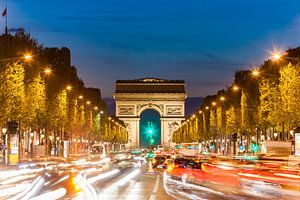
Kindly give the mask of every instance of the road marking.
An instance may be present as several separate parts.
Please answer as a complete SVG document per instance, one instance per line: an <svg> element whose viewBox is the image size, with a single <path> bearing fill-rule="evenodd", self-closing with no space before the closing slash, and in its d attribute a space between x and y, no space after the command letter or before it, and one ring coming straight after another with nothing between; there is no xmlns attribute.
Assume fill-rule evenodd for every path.
<svg viewBox="0 0 300 200"><path fill-rule="evenodd" d="M153 189L150 197L149 200L155 200L156 199L156 195L158 190L160 177L161 176L157 175L156 181Z"/></svg>

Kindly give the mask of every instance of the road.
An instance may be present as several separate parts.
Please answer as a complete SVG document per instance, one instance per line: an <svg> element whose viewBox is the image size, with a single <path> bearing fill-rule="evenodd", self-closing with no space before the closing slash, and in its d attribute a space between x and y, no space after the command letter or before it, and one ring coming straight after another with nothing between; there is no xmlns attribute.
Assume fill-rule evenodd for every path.
<svg viewBox="0 0 300 200"><path fill-rule="evenodd" d="M103 199L112 200L116 199L141 200L169 200L178 199L182 200L189 199L197 200L204 199L219 200L228 199L234 199L238 200L243 199L284 199L293 200L299 199L300 176L291 172L299 173L299 170L293 171L282 170L280 171L274 169L262 170L258 168L251 168L252 164L242 168L237 168L226 163L210 164L212 163L204 163L202 169L182 168L173 168L172 174L164 170L155 169L152 173L148 173L148 167L147 162L143 159L136 160L125 154L120 156L114 156L102 157L98 156L83 158L78 157L65 159L61 158L45 158L32 160L21 164L17 166L0 166L0 199L21 200L68 199L78 200L87 199Z"/></svg>
<svg viewBox="0 0 300 200"><path fill-rule="evenodd" d="M88 159L70 160L58 160L34 161L20 165L14 169L6 170L2 169L0 177L0 199L50 199L110 199L145 199L150 200L160 199L164 200L173 199L164 191L161 171L149 174L147 172L147 165L140 162L127 160L119 162L113 161L109 158L101 158L103 159L86 160Z"/></svg>

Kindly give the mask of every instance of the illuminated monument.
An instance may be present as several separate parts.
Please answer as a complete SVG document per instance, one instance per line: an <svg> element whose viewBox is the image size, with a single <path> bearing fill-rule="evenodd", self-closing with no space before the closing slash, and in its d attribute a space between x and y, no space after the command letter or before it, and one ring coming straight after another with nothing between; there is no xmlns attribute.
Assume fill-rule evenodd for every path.
<svg viewBox="0 0 300 200"><path fill-rule="evenodd" d="M187 96L185 89L185 82L182 80L168 80L152 78L144 78L146 79L126 80L120 80L116 81L116 87L113 96L116 102L116 116L125 122L129 135L129 143L127 144L127 148L138 148L140 144L140 124L141 114L145 111L151 109L159 113L160 119L160 130L161 144L167 146L173 146L172 141L172 135L174 131L181 123L181 121L185 119L184 115L185 111L185 100Z"/></svg>

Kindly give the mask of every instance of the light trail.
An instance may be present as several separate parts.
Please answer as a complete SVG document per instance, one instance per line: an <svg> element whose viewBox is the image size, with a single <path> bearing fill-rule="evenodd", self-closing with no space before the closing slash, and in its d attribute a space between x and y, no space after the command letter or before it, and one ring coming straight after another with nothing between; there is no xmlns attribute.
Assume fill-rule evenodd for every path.
<svg viewBox="0 0 300 200"><path fill-rule="evenodd" d="M140 173L140 169L135 169L135 170L127 175L123 178L117 182L117 184L118 186L122 186L128 182L128 181L132 179Z"/></svg>
<svg viewBox="0 0 300 200"><path fill-rule="evenodd" d="M31 200L44 200L48 199L55 200L61 198L66 195L66 189L64 188L59 188L59 189L46 193L43 194L30 199Z"/></svg>
<svg viewBox="0 0 300 200"><path fill-rule="evenodd" d="M101 180L116 174L120 172L120 170L116 169L113 170L108 172L107 172L91 178L87 180L89 183L93 183L97 181Z"/></svg>

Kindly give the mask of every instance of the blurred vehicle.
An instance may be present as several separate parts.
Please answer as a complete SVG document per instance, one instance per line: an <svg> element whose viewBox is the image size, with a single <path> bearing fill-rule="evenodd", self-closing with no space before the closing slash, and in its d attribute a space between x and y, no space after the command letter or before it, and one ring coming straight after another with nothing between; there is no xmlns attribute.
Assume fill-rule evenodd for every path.
<svg viewBox="0 0 300 200"><path fill-rule="evenodd" d="M162 151L164 151L164 146L162 145L158 145L157 150Z"/></svg>
<svg viewBox="0 0 300 200"><path fill-rule="evenodd" d="M159 169L163 169L164 167L164 163L166 159L164 156L155 156L152 161L153 167L157 167Z"/></svg>
<svg viewBox="0 0 300 200"><path fill-rule="evenodd" d="M174 159L167 158L164 162L164 168L168 168L169 165L173 165L174 163Z"/></svg>
<svg viewBox="0 0 300 200"><path fill-rule="evenodd" d="M133 155L139 155L139 157L142 153L143 152L139 149L135 149L130 152L132 156Z"/></svg>
<svg viewBox="0 0 300 200"><path fill-rule="evenodd" d="M102 154L103 152L103 146L100 144L95 144L91 145L90 153L93 154Z"/></svg>
<svg viewBox="0 0 300 200"><path fill-rule="evenodd" d="M200 152L201 149L199 147L199 143L182 143L181 145L177 146L178 151L177 153L187 156L197 156Z"/></svg>
<svg viewBox="0 0 300 200"><path fill-rule="evenodd" d="M149 150L147 149L141 149L141 155L142 157L146 157L149 152Z"/></svg>

